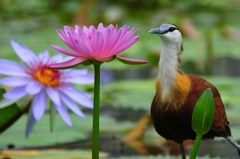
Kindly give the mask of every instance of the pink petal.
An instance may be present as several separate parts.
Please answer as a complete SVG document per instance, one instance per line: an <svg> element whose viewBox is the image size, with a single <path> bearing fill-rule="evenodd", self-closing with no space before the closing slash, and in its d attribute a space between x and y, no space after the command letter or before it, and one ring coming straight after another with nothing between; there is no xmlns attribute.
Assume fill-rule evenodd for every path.
<svg viewBox="0 0 240 159"><path fill-rule="evenodd" d="M50 45L51 47L58 51L67 55L76 57L80 55L74 52L69 51L65 49L55 45Z"/></svg>
<svg viewBox="0 0 240 159"><path fill-rule="evenodd" d="M112 53L114 49L114 48L116 45L118 41L120 36L121 36L121 31L120 33L116 33L116 31L114 30L109 30L109 35L108 39L105 40L107 40L107 44L105 49L106 53L106 55L111 55L109 54L113 55L113 53Z"/></svg>
<svg viewBox="0 0 240 159"><path fill-rule="evenodd" d="M134 28L130 31L128 31L128 26L124 31L123 35L125 35L120 37L121 38L116 45L116 48L123 44L129 42L127 41L131 40L132 37L135 33L136 32Z"/></svg>
<svg viewBox="0 0 240 159"><path fill-rule="evenodd" d="M114 50L113 54L117 54L125 50L135 43L139 38L139 36L137 36L127 42L124 43L119 46L115 49Z"/></svg>
<svg viewBox="0 0 240 159"><path fill-rule="evenodd" d="M49 65L49 67L57 69L63 69L73 67L89 59L82 57L77 57L75 58L74 58L70 60L64 62L52 64Z"/></svg>
<svg viewBox="0 0 240 159"><path fill-rule="evenodd" d="M101 54L103 50L103 46L104 40L102 32L97 31L93 36L92 39L93 37L92 42L92 56L95 57L99 55L97 54Z"/></svg>
<svg viewBox="0 0 240 159"><path fill-rule="evenodd" d="M102 31L105 29L103 24L101 23L99 23L97 30Z"/></svg>
<svg viewBox="0 0 240 159"><path fill-rule="evenodd" d="M81 39L83 43L87 46L88 46L88 49L91 49L89 48L90 46L90 41L88 37L88 33L86 33L82 30L79 30L78 35L78 36L80 39L80 41Z"/></svg>
<svg viewBox="0 0 240 159"><path fill-rule="evenodd" d="M131 58L121 57L117 56L116 58L120 61L126 64L133 64L131 65L138 64L143 64L149 62L147 60L141 59Z"/></svg>

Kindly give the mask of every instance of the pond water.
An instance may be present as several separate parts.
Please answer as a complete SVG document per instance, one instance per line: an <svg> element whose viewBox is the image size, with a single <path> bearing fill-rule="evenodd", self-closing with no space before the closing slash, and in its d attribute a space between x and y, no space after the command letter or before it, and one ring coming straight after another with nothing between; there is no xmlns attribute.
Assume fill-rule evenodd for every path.
<svg viewBox="0 0 240 159"><path fill-rule="evenodd" d="M107 153L111 157L131 156L138 155L145 156L160 155L164 155L168 154L174 156L180 155L177 143L166 141L160 137L159 137L152 139L158 142L158 138L159 138L159 143L156 144L156 142L152 143L143 139L136 140L124 141L124 135L110 133L101 133L100 142L101 147L101 151ZM200 147L199 156L205 156L207 155L211 157L229 158L233 159L235 158L239 158L237 151L232 145L225 141L217 139L218 140L203 140ZM129 120L137 122L142 116L146 115L146 110L137 110L118 108L102 106L101 113L107 114L113 116L118 121ZM48 149L52 148L57 149L83 149L88 150L91 146L91 134L89 134L87 139L81 140L77 140L73 142L63 143L54 145L34 147L30 147L20 148L21 149ZM193 141L185 141L185 147L186 153L189 154L192 149Z"/></svg>

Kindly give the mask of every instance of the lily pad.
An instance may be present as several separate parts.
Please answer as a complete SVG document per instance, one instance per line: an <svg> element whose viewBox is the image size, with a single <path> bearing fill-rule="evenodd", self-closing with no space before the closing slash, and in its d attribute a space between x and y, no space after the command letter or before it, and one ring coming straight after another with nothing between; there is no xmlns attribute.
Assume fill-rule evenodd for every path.
<svg viewBox="0 0 240 159"><path fill-rule="evenodd" d="M155 91L155 84L154 80L127 80L129 81L124 81L116 82L106 85L105 84L103 88L102 86L102 100L103 104L118 107L128 108L129 107L135 109L142 109L149 110Z"/></svg>
<svg viewBox="0 0 240 159"><path fill-rule="evenodd" d="M12 145L15 147L24 147L39 146L54 145L57 143L62 143L69 142L82 139L87 139L92 129L92 115L87 114L86 118L83 119L75 115L70 115L74 126L73 128L68 127L57 115L56 118L53 132L51 133L49 129L49 115L44 115L40 121L36 123L35 127L33 130L32 134L30 134L29 138L25 138L24 134L27 120L27 115L24 116L19 120L10 128L6 131L0 135L0 148L3 148ZM101 124L100 131L102 133L117 133L121 134L132 128L134 126L134 122L127 121L121 122L117 121L111 117L106 115L101 115L100 120L100 126Z"/></svg>

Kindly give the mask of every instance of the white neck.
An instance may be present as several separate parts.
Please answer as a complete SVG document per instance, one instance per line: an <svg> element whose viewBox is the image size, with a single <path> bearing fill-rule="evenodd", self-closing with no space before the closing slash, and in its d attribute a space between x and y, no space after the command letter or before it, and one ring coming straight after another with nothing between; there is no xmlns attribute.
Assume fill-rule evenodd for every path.
<svg viewBox="0 0 240 159"><path fill-rule="evenodd" d="M179 62L179 57L178 57L181 50L181 48L175 44L167 42L166 41L165 43L163 39L163 46L161 49L161 52L159 64L159 71L161 91L162 96L162 100L163 100L168 97L169 93L170 93L172 88L174 85L178 68Z"/></svg>

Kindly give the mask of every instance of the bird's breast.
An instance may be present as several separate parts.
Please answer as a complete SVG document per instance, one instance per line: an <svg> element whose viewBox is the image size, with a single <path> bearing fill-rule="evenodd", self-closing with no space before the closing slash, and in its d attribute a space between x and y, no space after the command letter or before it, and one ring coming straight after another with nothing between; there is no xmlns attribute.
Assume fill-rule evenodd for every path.
<svg viewBox="0 0 240 159"><path fill-rule="evenodd" d="M190 78L186 75L185 74L177 73L177 74L173 82L172 82L173 84L171 90L167 96L163 96L162 92L164 87L161 86L161 79L165 77L162 77L158 76L156 84L156 94L154 100L158 100L156 102L160 108L161 106L167 107L163 109L171 109L178 110L184 103L187 99L191 89L191 82Z"/></svg>

